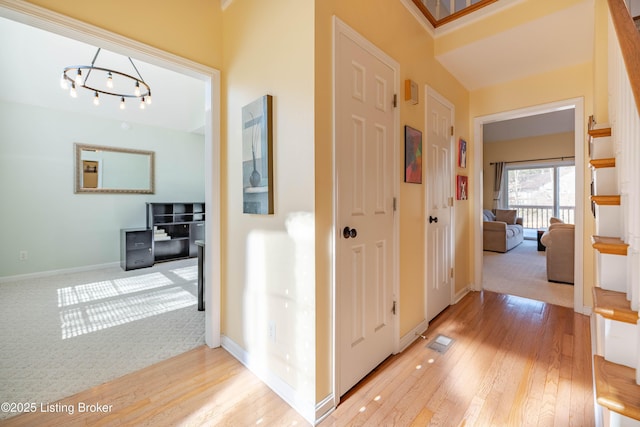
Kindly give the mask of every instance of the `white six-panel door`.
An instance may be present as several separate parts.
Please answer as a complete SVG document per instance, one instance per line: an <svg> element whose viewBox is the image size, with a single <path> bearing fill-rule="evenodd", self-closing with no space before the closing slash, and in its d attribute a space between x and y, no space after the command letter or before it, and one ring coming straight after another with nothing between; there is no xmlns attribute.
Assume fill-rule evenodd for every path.
<svg viewBox="0 0 640 427"><path fill-rule="evenodd" d="M394 193L395 165L394 148L395 118L393 102L395 70L382 60L365 49L344 33L337 32L336 45L336 188L337 192L336 223L336 289L338 360L338 390L341 396L394 351Z"/></svg>
<svg viewBox="0 0 640 427"><path fill-rule="evenodd" d="M436 93L431 90L427 91L426 135L423 165L427 165L426 170L426 264L425 273L426 277L427 321L429 321L451 304L452 294L452 268L453 264L452 235L452 227L451 223L453 199L452 183L454 178L453 173L453 166L455 155L452 145L451 127L452 123L452 105Z"/></svg>

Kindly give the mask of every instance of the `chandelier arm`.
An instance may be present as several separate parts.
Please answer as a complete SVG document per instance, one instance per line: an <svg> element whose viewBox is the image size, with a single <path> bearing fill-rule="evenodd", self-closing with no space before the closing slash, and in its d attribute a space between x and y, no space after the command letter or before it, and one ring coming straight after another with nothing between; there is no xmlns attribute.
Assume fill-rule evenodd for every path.
<svg viewBox="0 0 640 427"><path fill-rule="evenodd" d="M144 82L144 80L141 75L134 63L130 57L128 57L129 60L135 70L138 75L141 82Z"/></svg>
<svg viewBox="0 0 640 427"><path fill-rule="evenodd" d="M101 50L101 48L98 48L96 53L91 63L91 67L93 67L98 56ZM90 75L93 68L89 68L89 69L85 78L84 79L83 86L86 86L86 84L88 80Z"/></svg>

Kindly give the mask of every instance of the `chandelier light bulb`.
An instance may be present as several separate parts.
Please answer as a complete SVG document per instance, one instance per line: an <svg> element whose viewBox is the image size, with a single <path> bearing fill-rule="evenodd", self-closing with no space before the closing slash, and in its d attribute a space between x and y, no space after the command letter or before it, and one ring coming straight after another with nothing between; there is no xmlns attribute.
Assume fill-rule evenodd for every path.
<svg viewBox="0 0 640 427"><path fill-rule="evenodd" d="M147 105L151 105L152 103L151 93L149 91L149 94L144 98Z"/></svg>
<svg viewBox="0 0 640 427"><path fill-rule="evenodd" d="M139 97L141 93L140 89L139 82L136 81L135 86L134 93L136 97Z"/></svg>
<svg viewBox="0 0 640 427"><path fill-rule="evenodd" d="M75 78L75 84L79 86L82 86L82 74L80 69L78 69L77 74Z"/></svg>
<svg viewBox="0 0 640 427"><path fill-rule="evenodd" d="M64 72L62 76L61 75L60 85L62 89L67 90L69 89L69 86L67 81L65 77L65 76Z"/></svg>
<svg viewBox="0 0 640 427"><path fill-rule="evenodd" d="M124 97L121 97L120 108L122 110L126 109L125 108L125 101Z"/></svg>
<svg viewBox="0 0 640 427"><path fill-rule="evenodd" d="M111 89L114 85L113 82L113 77L111 72L108 72L108 76L106 84L107 87Z"/></svg>
<svg viewBox="0 0 640 427"><path fill-rule="evenodd" d="M93 101L94 105L98 106L100 103L98 92L95 92L94 98Z"/></svg>
<svg viewBox="0 0 640 427"><path fill-rule="evenodd" d="M145 100L145 99L143 96L140 103L140 106L139 106L141 110L144 110L146 105Z"/></svg>
<svg viewBox="0 0 640 427"><path fill-rule="evenodd" d="M77 98L77 93L75 85L75 83L72 83L70 91L70 96L74 98Z"/></svg>

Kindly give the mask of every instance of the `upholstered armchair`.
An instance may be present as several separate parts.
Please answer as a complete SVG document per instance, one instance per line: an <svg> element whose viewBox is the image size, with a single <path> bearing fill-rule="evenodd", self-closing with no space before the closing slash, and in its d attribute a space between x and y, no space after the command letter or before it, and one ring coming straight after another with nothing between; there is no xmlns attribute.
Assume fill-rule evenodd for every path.
<svg viewBox="0 0 640 427"><path fill-rule="evenodd" d="M550 224L549 229L541 236L541 242L546 248L547 277L549 281L574 284L574 232L575 226L572 224L566 224L556 220Z"/></svg>
<svg viewBox="0 0 640 427"><path fill-rule="evenodd" d="M523 222L522 218L517 217L517 210L503 210L497 209L495 215L492 211L484 209L483 214L483 249L489 251L500 252L504 253L522 243L524 239Z"/></svg>

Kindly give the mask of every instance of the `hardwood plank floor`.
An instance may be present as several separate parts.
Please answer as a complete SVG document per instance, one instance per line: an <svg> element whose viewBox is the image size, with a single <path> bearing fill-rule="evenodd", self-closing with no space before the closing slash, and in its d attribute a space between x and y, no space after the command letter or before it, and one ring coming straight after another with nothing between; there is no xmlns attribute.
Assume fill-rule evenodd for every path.
<svg viewBox="0 0 640 427"><path fill-rule="evenodd" d="M321 423L319 427L351 426L593 426L594 422L589 317L577 314L571 309L517 297L487 292L469 294L458 304L447 309L433 321L425 334L428 339L417 341L400 355L390 357L345 396L338 408ZM452 346L443 354L426 347L440 333L455 340Z"/></svg>
<svg viewBox="0 0 640 427"><path fill-rule="evenodd" d="M424 340L417 341L401 354L390 357L345 396L336 410L320 423L320 427L341 426L528 426L574 425L582 427L594 425L589 318L575 313L570 309L521 298L487 292L469 294L462 301L446 310L432 322ZM203 346L182 355L54 403L58 408L73 407L76 411L40 412L20 415L1 422L1 426L117 426L121 425L182 426L273 426L309 425L306 421L223 349L210 349ZM427 347L428 342L440 333L456 340L444 354ZM80 403L106 405L110 410L105 413L78 412Z"/></svg>

